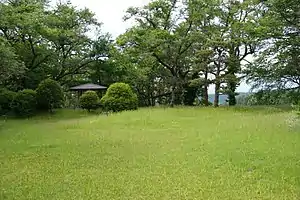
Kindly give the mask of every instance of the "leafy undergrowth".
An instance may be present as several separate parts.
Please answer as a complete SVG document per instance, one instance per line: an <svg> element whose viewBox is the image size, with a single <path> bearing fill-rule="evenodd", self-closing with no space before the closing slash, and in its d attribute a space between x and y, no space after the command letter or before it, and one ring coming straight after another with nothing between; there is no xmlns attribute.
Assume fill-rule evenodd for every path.
<svg viewBox="0 0 300 200"><path fill-rule="evenodd" d="M230 109L224 108L217 109L209 108L176 108L172 109L146 109L109 115L96 115L74 111L64 111L52 116L35 117L29 120L9 120L1 122L0 131L0 158L1 162L0 171L0 199L161 199L266 199L279 200L286 199L291 200L300 198L300 133L289 127L287 120L290 114L286 112L268 112Z"/></svg>

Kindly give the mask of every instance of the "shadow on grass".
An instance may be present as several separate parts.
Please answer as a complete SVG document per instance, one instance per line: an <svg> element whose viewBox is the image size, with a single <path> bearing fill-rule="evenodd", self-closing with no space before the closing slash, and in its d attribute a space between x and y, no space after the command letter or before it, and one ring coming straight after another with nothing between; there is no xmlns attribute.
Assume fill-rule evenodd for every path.
<svg viewBox="0 0 300 200"><path fill-rule="evenodd" d="M248 113L258 112L267 114L278 113L289 112L293 111L293 107L289 105L279 105L277 106L243 106L227 107L228 109L233 110L239 112L250 112Z"/></svg>
<svg viewBox="0 0 300 200"><path fill-rule="evenodd" d="M82 118L91 116L108 115L100 109L93 111L89 112L85 110L81 109L58 109L51 113L38 113L37 115L27 118L18 118L11 116L1 116L0 121L4 122L7 121L43 121L47 120L52 121L64 120ZM182 109L204 109L202 108L208 109L225 110L246 113L261 113L268 114L277 113L290 112L293 110L292 106L236 106L232 107L226 106L221 106L218 108L211 107L193 106L192 107L186 106L176 106L173 108ZM163 106L158 107L142 108L143 109L172 109L171 107Z"/></svg>
<svg viewBox="0 0 300 200"><path fill-rule="evenodd" d="M102 110L97 110L89 112L85 110L81 109L59 109L55 110L51 113L45 112L41 112L34 116L25 118L20 118L12 116L1 116L0 119L2 122L9 121L43 121L47 120L52 121L64 120L81 118L85 117L101 115L103 114Z"/></svg>
<svg viewBox="0 0 300 200"><path fill-rule="evenodd" d="M246 106L238 105L234 106L220 105L219 107L209 106L208 107L204 106L175 106L172 108L183 109L187 108L194 109L201 109L224 110L240 112L243 112L248 113L246 112L253 113L257 112L264 113L273 113L290 112L294 110L294 108L290 105L278 105L270 106L266 105L256 106ZM165 109L172 109L171 107L165 106L160 106L158 107L154 107L152 108Z"/></svg>
<svg viewBox="0 0 300 200"><path fill-rule="evenodd" d="M101 110L97 110L89 112L85 110L81 109L58 109L51 113L41 113L31 118L33 119L37 119L37 120L41 119L42 120L49 119L53 120L57 119L61 120L68 119L73 119L85 117L98 115L102 114L102 112Z"/></svg>

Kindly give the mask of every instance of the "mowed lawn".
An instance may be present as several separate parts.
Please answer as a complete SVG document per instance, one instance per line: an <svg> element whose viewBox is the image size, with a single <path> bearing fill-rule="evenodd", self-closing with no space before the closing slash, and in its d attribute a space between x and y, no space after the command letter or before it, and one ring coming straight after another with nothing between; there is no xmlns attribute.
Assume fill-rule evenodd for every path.
<svg viewBox="0 0 300 200"><path fill-rule="evenodd" d="M108 199L145 199L150 200L165 199L176 200L182 199L225 200L241 199L300 200L300 130L291 112L270 112L266 110L246 111L222 108L218 109L208 108L185 108L163 109L145 109L106 116L87 115L83 116L71 111L50 118L44 117L38 117L28 120L16 120L0 121L0 199L27 199L57 199Z"/></svg>

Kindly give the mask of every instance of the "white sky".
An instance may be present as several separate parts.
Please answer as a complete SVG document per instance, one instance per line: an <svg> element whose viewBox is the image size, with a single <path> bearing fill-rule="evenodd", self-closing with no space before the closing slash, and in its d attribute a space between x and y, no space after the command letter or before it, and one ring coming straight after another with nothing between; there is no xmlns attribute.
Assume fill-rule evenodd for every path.
<svg viewBox="0 0 300 200"><path fill-rule="evenodd" d="M109 32L113 37L114 38L121 34L125 32L125 30L131 26L130 22L123 22L123 16L125 15L125 11L131 6L142 6L151 1L149 0L71 0L72 4L81 8L87 7L88 8L93 12L95 13L99 21L103 23L102 30L103 28L103 32Z"/></svg>
<svg viewBox="0 0 300 200"><path fill-rule="evenodd" d="M104 33L107 32L111 34L113 38L114 38L121 34L125 32L127 28L130 28L131 26L130 22L124 22L122 18L123 18L128 7L133 6L141 6L147 4L151 0L71 0L72 4L81 8L87 7L93 12L95 13L99 21L103 23L102 30ZM246 92L250 89L246 84L242 83L240 87L237 90L237 92ZM209 88L209 93L214 93L214 88L213 86Z"/></svg>

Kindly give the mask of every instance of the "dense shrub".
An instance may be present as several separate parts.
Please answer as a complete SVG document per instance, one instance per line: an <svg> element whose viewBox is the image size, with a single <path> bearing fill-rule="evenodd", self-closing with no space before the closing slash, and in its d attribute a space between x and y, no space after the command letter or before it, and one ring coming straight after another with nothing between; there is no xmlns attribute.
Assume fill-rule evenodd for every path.
<svg viewBox="0 0 300 200"><path fill-rule="evenodd" d="M15 115L23 117L31 116L35 114L37 104L36 97L36 92L32 90L28 89L16 93L16 94L12 103L12 110L14 111Z"/></svg>
<svg viewBox="0 0 300 200"><path fill-rule="evenodd" d="M55 81L50 79L46 79L40 83L36 91L37 91L37 97L38 109L42 110L46 110L51 111L56 108L60 108L63 104L64 100L64 96L63 91L60 85Z"/></svg>
<svg viewBox="0 0 300 200"><path fill-rule="evenodd" d="M96 92L92 91L88 91L86 92L80 97L79 102L81 108L86 109L90 112L90 111L98 108L99 106L99 98Z"/></svg>
<svg viewBox="0 0 300 200"><path fill-rule="evenodd" d="M115 83L110 86L107 91L105 95L101 100L101 104L102 104L105 110L110 111L117 112L125 110L133 110L137 109L138 105L138 100L137 96L132 90L128 84L122 83Z"/></svg>
<svg viewBox="0 0 300 200"><path fill-rule="evenodd" d="M16 93L8 90L4 88L3 88L1 89L0 90L0 115L3 115L8 113L12 110L11 108L12 102Z"/></svg>

